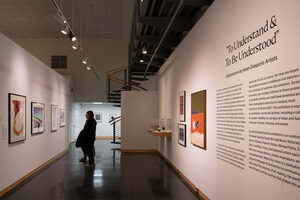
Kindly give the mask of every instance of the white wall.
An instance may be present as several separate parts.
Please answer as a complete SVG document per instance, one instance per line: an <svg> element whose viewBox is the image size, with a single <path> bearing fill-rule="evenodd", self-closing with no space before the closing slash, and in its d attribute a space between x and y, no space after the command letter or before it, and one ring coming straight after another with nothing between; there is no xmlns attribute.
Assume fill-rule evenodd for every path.
<svg viewBox="0 0 300 200"><path fill-rule="evenodd" d="M94 112L94 114L98 112L98 113L102 113L102 122L97 122L96 132L96 136L113 136L113 127L108 122L110 121L109 117L112 113L116 117L117 117L121 115L121 108L119 107L115 107L110 104L101 104L81 103L75 103L73 107L74 113L74 120L72 137L72 141L74 141L77 137L79 133L83 128L85 124L86 118L85 116L86 112L90 110Z"/></svg>
<svg viewBox="0 0 300 200"><path fill-rule="evenodd" d="M67 114L67 126L60 128L55 132L51 132L51 104L56 104L60 108L64 108L69 114L70 106L70 81L65 78L54 71L3 35L0 33L0 114L0 124L5 126L7 131L8 125L8 93L14 93L26 96L26 121L27 125L26 132L26 141L8 145L8 138L7 140L8 131L1 132L0 149L0 157L1 161L0 168L0 191L4 189L33 170L40 166L47 161L68 148L69 144L69 127L68 123L69 119ZM45 132L42 134L31 136L31 101L45 103Z"/></svg>
<svg viewBox="0 0 300 200"><path fill-rule="evenodd" d="M277 0L273 1L216 0L163 66L159 72L158 89L159 118L173 118L173 129L176 130L179 122L179 92L186 91L186 112L187 138L187 147L180 146L177 142L178 136L175 130L171 141L159 141L158 149L205 194L212 200L227 200L231 199L248 200L253 199L298 200L300 196L299 175L292 175L299 180L287 179L299 186L294 186L249 168L249 129L256 129L300 136L299 132L300 126L298 120L290 120L288 126L254 125L248 123L249 119L249 101L246 99L245 130L244 141L239 144L235 144L228 142L217 140L217 128L216 93L218 89L241 83L244 97L248 100L249 94L249 81L300 67L299 56L300 48L299 39L300 27L295 23L300 16L299 12L300 2L295 0L287 2ZM230 44L264 25L275 14L278 23L276 27L238 50L234 51L236 53L240 50L247 50L248 46L252 46L271 37L278 28L280 30L277 36L277 43L269 48L264 50L227 67L224 62L226 58L232 56L227 53L226 47ZM191 144L190 137L191 93L207 89L207 149L203 150ZM217 142L244 149L246 157L244 170L231 165L216 158ZM277 55L277 60L226 79L227 74L267 59ZM299 156L283 156L299 160ZM300 104L300 97L295 97L296 104ZM289 168L299 173L299 163L297 168ZM288 144L296 149L297 145ZM293 150L293 154L297 155L297 150ZM274 171L269 173L274 174L276 170L269 166ZM292 140L299 142L299 137ZM283 177L277 174L278 179ZM294 84L299 87L299 82ZM283 173L290 174L284 170Z"/></svg>
<svg viewBox="0 0 300 200"><path fill-rule="evenodd" d="M96 136L113 136L113 129L112 125L108 124L111 119L109 118L110 114L114 114L116 116L114 117L119 117L121 114L121 108L119 107L114 107L111 105L100 105L86 104L82 104L81 107L81 116L83 116L81 120L81 124L82 122L83 126L86 120L85 115L87 111L91 110L95 113L94 114L97 112L102 114L102 122L97 122Z"/></svg>
<svg viewBox="0 0 300 200"><path fill-rule="evenodd" d="M147 133L147 131L151 126L151 120L157 118L157 92L151 91L122 91L121 96L122 101L121 105L122 105L121 109L122 117L121 125L122 141L121 146L122 150L153 150L157 149L157 138Z"/></svg>
<svg viewBox="0 0 300 200"><path fill-rule="evenodd" d="M80 51L76 51L71 48L71 41L67 39L23 39L13 38L14 41L49 66L51 66L51 55L68 55L68 69L57 69L56 71L63 75L71 75L74 82L74 102L105 102L107 95L107 79L105 73L112 69L125 66L128 64L128 40L122 39L88 39L88 56L95 66L94 68L100 77L99 81L92 71L86 70L86 66L81 63L83 58ZM115 87L121 88L116 84L112 84L112 89Z"/></svg>

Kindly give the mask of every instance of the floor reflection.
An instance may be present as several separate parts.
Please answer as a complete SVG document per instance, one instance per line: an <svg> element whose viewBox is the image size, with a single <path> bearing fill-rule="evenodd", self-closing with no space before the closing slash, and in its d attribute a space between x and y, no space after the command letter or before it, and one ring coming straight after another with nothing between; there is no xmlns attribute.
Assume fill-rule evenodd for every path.
<svg viewBox="0 0 300 200"><path fill-rule="evenodd" d="M96 152L95 167L90 169L77 161L83 156L81 150L76 148L72 145L68 154L49 167L7 198L9 200L49 200L63 200L67 199L74 200L90 199L129 200L133 199L138 200L154 199L163 200L175 199L176 200L188 200L197 199L194 194L190 191L176 175L156 154L121 154L120 145L112 144L108 140L95 142Z"/></svg>

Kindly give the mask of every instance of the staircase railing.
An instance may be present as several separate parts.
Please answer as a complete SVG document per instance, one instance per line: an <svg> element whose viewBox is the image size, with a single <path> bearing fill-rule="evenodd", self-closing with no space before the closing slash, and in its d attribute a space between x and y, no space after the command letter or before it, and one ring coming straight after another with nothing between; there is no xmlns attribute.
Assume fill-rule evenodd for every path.
<svg viewBox="0 0 300 200"><path fill-rule="evenodd" d="M114 126L113 127L113 141L110 143L116 144L120 144L121 142L121 116L114 118L109 121L110 125ZM117 141L118 140L120 141Z"/></svg>
<svg viewBox="0 0 300 200"><path fill-rule="evenodd" d="M111 89L111 82L114 82L119 84L123 86L120 90L135 90L139 91L142 90L146 91L148 90L141 86L137 83L132 81L127 81L127 75L128 67L126 66L122 67L120 67L106 72L106 74L108 81L108 98L107 96L108 102L113 102L114 97L112 96ZM124 80L116 76L117 73L124 71Z"/></svg>

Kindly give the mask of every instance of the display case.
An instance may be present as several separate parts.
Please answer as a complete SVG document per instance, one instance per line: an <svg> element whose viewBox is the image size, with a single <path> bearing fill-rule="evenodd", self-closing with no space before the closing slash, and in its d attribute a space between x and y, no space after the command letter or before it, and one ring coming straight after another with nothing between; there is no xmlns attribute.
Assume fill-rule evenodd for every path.
<svg viewBox="0 0 300 200"><path fill-rule="evenodd" d="M148 129L148 133L154 135L154 136L165 137L172 137L172 133L171 128L172 120L170 119L153 119L152 122L151 127L152 128Z"/></svg>

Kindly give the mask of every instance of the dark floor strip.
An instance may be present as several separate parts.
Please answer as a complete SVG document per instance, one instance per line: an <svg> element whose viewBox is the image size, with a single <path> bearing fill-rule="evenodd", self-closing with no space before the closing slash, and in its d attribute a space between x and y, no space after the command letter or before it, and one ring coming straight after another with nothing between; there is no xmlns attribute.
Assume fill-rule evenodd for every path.
<svg viewBox="0 0 300 200"><path fill-rule="evenodd" d="M119 145L113 144L106 140L101 140L95 142L96 152L96 166L93 168L88 168L78 161L82 155L81 150L71 145L69 153L68 153L52 165L30 180L20 188L5 199L10 200L56 200L97 199L117 200L121 199L127 200L131 199L142 200L152 199L159 200L189 200L197 199L196 195L192 192L165 162L156 154L121 154Z"/></svg>

